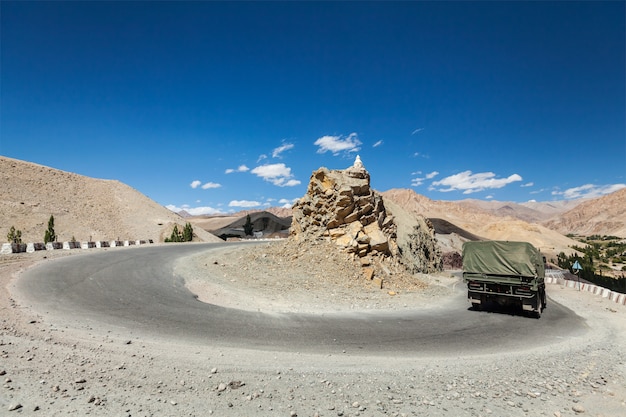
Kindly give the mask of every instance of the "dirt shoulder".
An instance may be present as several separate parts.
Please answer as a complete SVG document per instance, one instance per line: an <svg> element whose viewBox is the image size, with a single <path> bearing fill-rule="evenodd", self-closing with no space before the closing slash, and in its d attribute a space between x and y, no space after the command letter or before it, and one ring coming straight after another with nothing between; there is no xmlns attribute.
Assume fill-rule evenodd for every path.
<svg viewBox="0 0 626 417"><path fill-rule="evenodd" d="M82 328L67 328L11 298L11 283L24 269L57 256L86 256L83 252L57 251L0 257L0 306L2 325L0 331L1 376L0 415L40 415L199 416L214 415L241 416L259 415L302 416L385 416L391 415L468 416L484 415L532 416L616 416L626 415L626 308L594 295L555 285L548 286L548 296L585 318L590 331L559 346L558 352L549 347L531 350L526 354L487 356L464 356L440 359L373 358L345 352L329 355L306 355L295 352L269 352L195 345L182 340L162 341L134 333L133 329L96 327L86 322ZM359 282L335 282L332 273L318 282L310 278L318 266L302 263L278 264L271 250L258 247L251 252L228 248L218 254L194 257L194 266L184 272L200 283L208 268L222 279L196 293L231 306L265 310L271 307L279 311L331 309L400 309L447 299L455 279L445 275L419 278L434 285L423 291L399 290L395 297ZM255 270L265 264L267 274L274 278L260 282ZM310 296L330 291L336 294L330 301Z"/></svg>
<svg viewBox="0 0 626 417"><path fill-rule="evenodd" d="M449 271L431 275L419 274L414 276L394 275L384 281L382 290L363 276L357 260L336 250L331 244L319 243L305 248L291 245L284 241L248 245L236 246L182 259L176 264L175 273L184 278L188 289L204 302L244 310L270 312L300 312L313 313L370 310L398 310L419 308L446 301L446 295L450 295L458 281Z"/></svg>

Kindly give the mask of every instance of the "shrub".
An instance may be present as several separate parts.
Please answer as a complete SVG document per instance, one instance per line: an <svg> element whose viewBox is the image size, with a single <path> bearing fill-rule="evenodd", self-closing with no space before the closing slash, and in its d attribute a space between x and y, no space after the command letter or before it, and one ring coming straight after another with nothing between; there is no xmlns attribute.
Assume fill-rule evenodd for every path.
<svg viewBox="0 0 626 417"><path fill-rule="evenodd" d="M175 225L171 234L169 238L165 238L165 242L181 242L192 241L193 237L193 229L190 223L186 223L182 233L179 230L177 225Z"/></svg>
<svg viewBox="0 0 626 417"><path fill-rule="evenodd" d="M16 230L14 226L11 226L11 227L8 234L7 235L7 240L11 243L18 243L18 244L22 243L22 238L21 240L22 233L20 230Z"/></svg>

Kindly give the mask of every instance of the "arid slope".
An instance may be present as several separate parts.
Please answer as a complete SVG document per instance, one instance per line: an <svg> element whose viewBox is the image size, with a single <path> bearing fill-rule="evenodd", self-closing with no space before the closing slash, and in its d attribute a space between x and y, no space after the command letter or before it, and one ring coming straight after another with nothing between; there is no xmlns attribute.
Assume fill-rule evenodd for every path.
<svg viewBox="0 0 626 417"><path fill-rule="evenodd" d="M591 235L595 234L604 235L612 235L622 237L626 237L626 187L615 192L596 199L585 201L566 213L553 220L546 222L545 225L551 229L556 230L564 234L570 233L584 235Z"/></svg>
<svg viewBox="0 0 626 417"><path fill-rule="evenodd" d="M27 242L42 242L50 215L55 217L55 230L59 241L68 241L74 238L79 241L151 239L157 243L170 234L174 224L185 226L184 219L132 188L118 181L95 179L27 162L0 156L0 241L4 241L11 226L22 231L22 241ZM195 230L199 240L212 241L218 239L199 228Z"/></svg>
<svg viewBox="0 0 626 417"><path fill-rule="evenodd" d="M455 202L437 201L431 200L408 189L393 189L383 193L384 198L391 200L413 213L419 213L429 218L443 219L468 232L486 239L501 240L516 240L529 242L542 250L546 255L553 256L562 251L566 253L572 253L570 246L579 243L555 231L538 224L532 224L510 216L502 217L496 216L475 206L459 204Z"/></svg>

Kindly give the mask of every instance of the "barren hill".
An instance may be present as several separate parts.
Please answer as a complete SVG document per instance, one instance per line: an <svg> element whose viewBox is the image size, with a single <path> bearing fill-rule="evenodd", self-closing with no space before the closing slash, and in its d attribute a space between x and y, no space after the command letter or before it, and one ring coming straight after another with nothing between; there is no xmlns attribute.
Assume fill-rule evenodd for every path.
<svg viewBox="0 0 626 417"><path fill-rule="evenodd" d="M193 225L203 229L217 236L232 237L245 237L244 228L248 214L250 217L254 232L261 232L263 236L281 235L287 237L291 221L291 217L279 217L268 211L245 211L230 215L193 216L186 219Z"/></svg>
<svg viewBox="0 0 626 417"><path fill-rule="evenodd" d="M546 222L545 225L551 229L556 230L564 234L570 233L584 235L591 235L595 234L604 235L610 235L622 237L626 237L626 187L610 194L594 199L585 201L580 204L571 210L563 214L556 219Z"/></svg>
<svg viewBox="0 0 626 417"><path fill-rule="evenodd" d="M68 241L74 238L79 241L151 239L156 242L160 242L171 233L174 223L184 227L184 219L130 187L116 180L95 179L27 162L0 156L0 241L4 241L11 226L22 231L22 241L27 242L42 242L48 221L52 214L55 220L55 229L59 241ZM204 231L193 229L201 241L215 241L216 237Z"/></svg>
<svg viewBox="0 0 626 417"><path fill-rule="evenodd" d="M531 223L542 223L557 217L580 204L584 200L568 200L545 202L530 202L522 203L491 201L487 201L472 199L458 201L457 203L465 207L478 208L498 217L511 217Z"/></svg>
<svg viewBox="0 0 626 417"><path fill-rule="evenodd" d="M431 200L408 189L393 189L383 193L384 199L389 199L411 212L423 215L428 218L439 219L437 224L445 225L451 231L450 223L468 233L485 239L527 241L539 248L547 255L554 256L560 252L571 253L571 246L579 243L543 226L527 222L508 216L503 217L494 215L474 205L460 204L455 202L437 201ZM463 240L467 240L467 235L465 236L457 230L453 235L466 238L453 241L457 247ZM460 250L460 246L454 249Z"/></svg>

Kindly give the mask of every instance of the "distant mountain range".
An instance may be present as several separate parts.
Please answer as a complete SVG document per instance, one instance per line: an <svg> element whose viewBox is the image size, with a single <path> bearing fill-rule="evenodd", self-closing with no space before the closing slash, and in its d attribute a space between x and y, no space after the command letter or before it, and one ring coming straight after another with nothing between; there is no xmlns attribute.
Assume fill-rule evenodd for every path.
<svg viewBox="0 0 626 417"><path fill-rule="evenodd" d="M230 214L206 216L192 216L185 212L174 213L119 181L94 179L27 162L0 156L0 241L4 240L11 225L22 231L24 241L42 241L49 217L54 214L56 230L60 240L72 240L152 239L159 242L170 234L174 225L192 223L200 241L215 241L217 236L241 236L246 216L250 215L255 230L267 235L286 236L291 222L291 209L271 208L263 210L251 210ZM382 193L384 199L389 199L410 212L430 219L444 250L458 250L463 241L477 239L527 240L547 253L567 252L571 245L579 244L565 235L611 235L626 238L626 188L599 198L585 200L519 203L475 200L447 201L435 201L408 189L393 189Z"/></svg>

